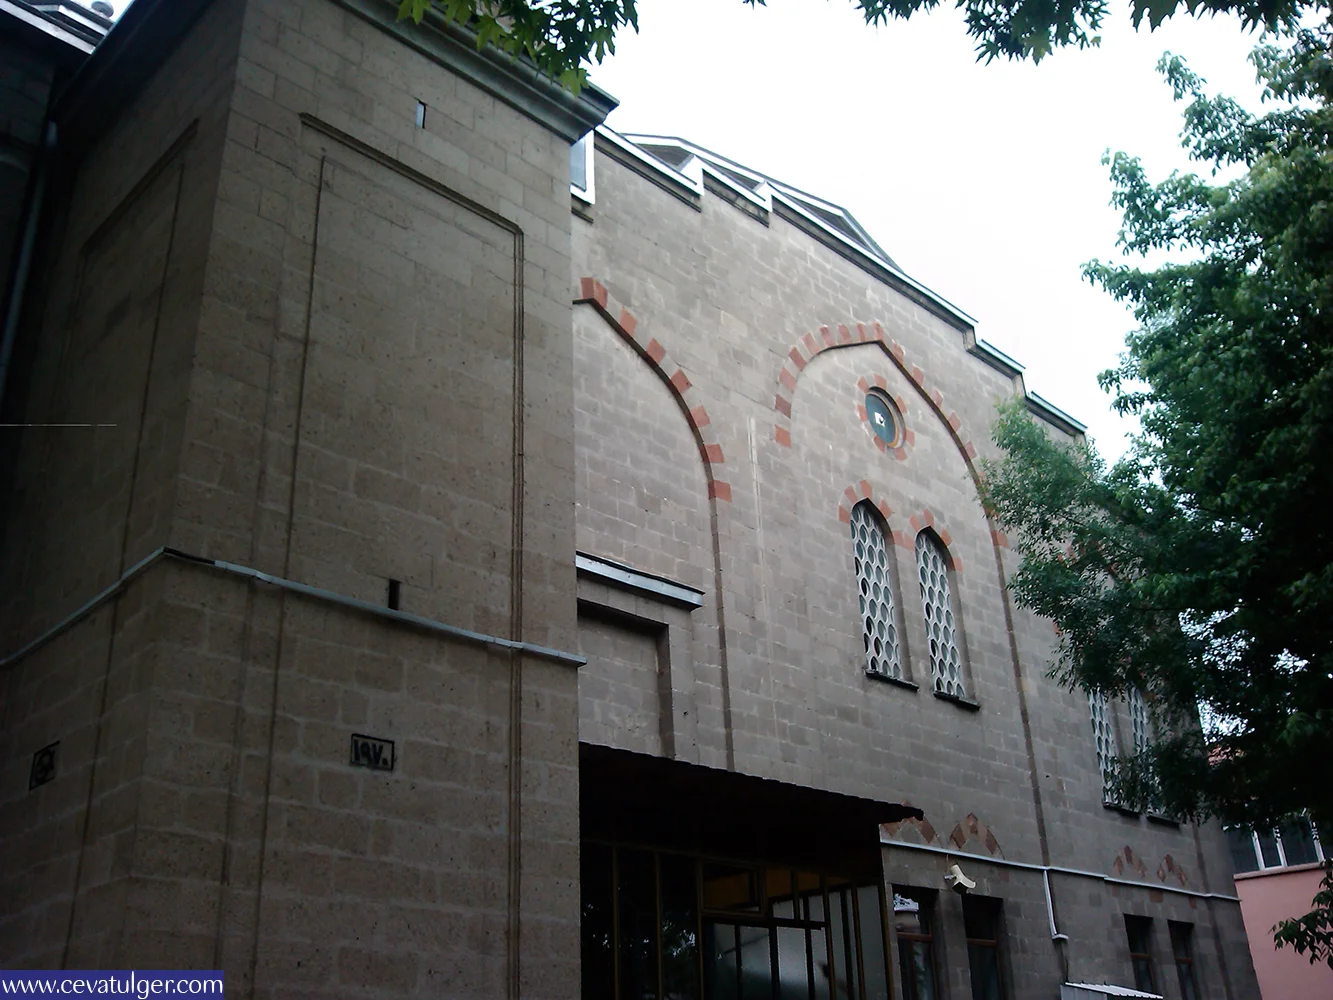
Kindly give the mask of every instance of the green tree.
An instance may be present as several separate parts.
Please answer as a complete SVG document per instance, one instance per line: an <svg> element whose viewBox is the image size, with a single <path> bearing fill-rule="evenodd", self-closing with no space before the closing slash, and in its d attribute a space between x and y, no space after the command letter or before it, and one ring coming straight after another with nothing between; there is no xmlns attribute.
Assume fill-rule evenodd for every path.
<svg viewBox="0 0 1333 1000"><path fill-rule="evenodd" d="M1182 140L1192 158L1212 168L1210 177L1177 174L1152 185L1135 157L1108 157L1127 255L1159 254L1171 262L1153 268L1092 261L1085 275L1131 307L1138 323L1118 368L1100 376L1118 411L1138 417L1141 429L1128 455L1109 468L1089 445L1056 442L1017 407L1004 411L993 433L1005 457L986 466L982 502L1016 539L1022 560L1011 582L1018 603L1054 620L1061 636L1053 673L1070 686L1122 695L1138 688L1153 707L1159 738L1152 750L1122 761L1114 792L1128 804L1248 826L1266 826L1306 809L1333 845L1333 528L1333 176L1330 33L1328 25L1287 35L1287 46L1261 45L1252 57L1272 110L1256 117L1228 98L1206 96L1202 80L1169 54L1158 66L1185 106ZM1333 966L1332 875L1306 917L1278 926L1277 941ZM1240 174L1233 181L1217 181L1219 170Z"/></svg>
<svg viewBox="0 0 1333 1000"><path fill-rule="evenodd" d="M638 30L636 0L399 0L399 16L420 22L432 11L445 20L473 27L479 47L492 46L511 55L529 58L541 71L576 91L586 82L588 62L599 62L614 49L615 35L626 26ZM1041 59L1059 47L1090 47L1100 43L1099 29L1110 8L1108 0L955 0L956 7L964 12L969 36L975 40L979 58ZM1130 0L1134 26L1145 23L1154 28L1182 9L1193 15L1233 13L1247 26L1274 29L1294 26L1303 12L1322 7L1318 0ZM869 24L881 24L939 7L940 0L852 0ZM741 0L750 5L764 5L767 0Z"/></svg>

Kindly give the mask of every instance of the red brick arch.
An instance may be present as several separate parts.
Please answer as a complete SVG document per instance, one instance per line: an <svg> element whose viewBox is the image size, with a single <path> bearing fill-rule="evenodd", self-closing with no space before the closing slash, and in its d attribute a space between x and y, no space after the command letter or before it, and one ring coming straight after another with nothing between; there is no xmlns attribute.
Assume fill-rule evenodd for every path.
<svg viewBox="0 0 1333 1000"><path fill-rule="evenodd" d="M903 820L880 825L881 841L886 837L906 843L923 843L929 845L940 843L937 832L923 813L918 817L909 816ZM907 799L903 799L900 803L904 806L911 806Z"/></svg>
<svg viewBox="0 0 1333 1000"><path fill-rule="evenodd" d="M952 538L948 530L938 525L934 514L928 507L919 512L910 516L908 522L912 530L911 536L906 533L895 533L895 542L915 551L916 536L926 529L932 531L943 546L949 566L956 572L962 572L962 564L952 547Z"/></svg>
<svg viewBox="0 0 1333 1000"><path fill-rule="evenodd" d="M1176 880L1181 888L1189 888L1189 880L1187 871L1177 863L1170 854L1166 854L1159 865L1156 873L1159 880L1165 883L1170 879Z"/></svg>
<svg viewBox="0 0 1333 1000"><path fill-rule="evenodd" d="M709 498L731 501L730 484L719 477L720 468L726 461L709 416L685 370L670 358L664 346L654 337L639 329L638 321L630 312L610 297L604 285L590 277L582 277L573 303L591 305L650 367L668 388L687 421L696 442L708 481Z"/></svg>
<svg viewBox="0 0 1333 1000"><path fill-rule="evenodd" d="M841 495L838 507L838 518L844 524L851 524L851 509L863 500L868 500L875 506L886 522L892 516L893 512L885 499L875 500L872 484L867 480L863 480L848 486Z"/></svg>
<svg viewBox="0 0 1333 1000"><path fill-rule="evenodd" d="M990 856L1003 858L1004 854L1000 844L989 826L972 812L955 826L947 841L961 851L969 841L975 839L986 851Z"/></svg>
<svg viewBox="0 0 1333 1000"><path fill-rule="evenodd" d="M1124 876L1127 871L1136 874L1142 878L1147 880L1148 874L1146 867L1130 846L1126 845L1114 858L1111 866L1116 876Z"/></svg>
<svg viewBox="0 0 1333 1000"><path fill-rule="evenodd" d="M957 572L962 572L962 562L951 549L952 539L948 530L939 526L933 512L927 507L912 515L907 520L912 531L891 530L892 541L896 544L914 553L916 535L927 529L933 531L943 545L950 567ZM882 495L877 499L871 481L863 479L846 487L840 496L837 512L838 520L844 524L850 524L852 508L864 500L871 501L887 523L894 513L887 501Z"/></svg>
<svg viewBox="0 0 1333 1000"><path fill-rule="evenodd" d="M947 410L942 392L937 387L929 386L923 368L909 362L902 344L887 338L881 323L838 324L836 335L829 326L818 327L818 335L807 331L789 350L778 375L774 405L777 415L774 435L778 445L791 447L791 403L800 375L813 358L824 351L870 343L879 345L896 366L914 385L929 407L948 428L951 437L961 452L970 473L975 480L978 475L973 463L978 451L970 439L962 433L961 419L955 411Z"/></svg>

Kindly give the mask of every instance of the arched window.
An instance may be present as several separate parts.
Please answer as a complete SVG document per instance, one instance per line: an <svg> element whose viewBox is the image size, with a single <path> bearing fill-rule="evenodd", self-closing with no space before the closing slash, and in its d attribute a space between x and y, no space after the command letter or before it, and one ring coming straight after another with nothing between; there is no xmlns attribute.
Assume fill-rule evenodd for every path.
<svg viewBox="0 0 1333 1000"><path fill-rule="evenodd" d="M948 562L943 546L930 532L922 531L916 538L916 559L929 648L934 690L938 693L965 698L962 662L954 613Z"/></svg>
<svg viewBox="0 0 1333 1000"><path fill-rule="evenodd" d="M1131 687L1127 696L1127 704L1131 726L1131 735L1133 743L1133 753L1137 756L1147 753L1152 747L1154 740L1153 726L1147 702L1141 688ZM1159 812L1161 806L1154 783L1147 806L1148 810L1153 813Z"/></svg>
<svg viewBox="0 0 1333 1000"><path fill-rule="evenodd" d="M1152 742L1151 724L1145 699L1140 689L1136 688L1130 688L1127 699L1132 733L1134 754L1139 755L1150 749Z"/></svg>
<svg viewBox="0 0 1333 1000"><path fill-rule="evenodd" d="M1103 692L1087 691L1091 723L1093 731L1098 764L1103 784L1103 800L1108 803L1113 803L1112 780L1114 776L1119 753L1107 698Z"/></svg>
<svg viewBox="0 0 1333 1000"><path fill-rule="evenodd" d="M869 501L861 501L852 510L850 526L854 544L854 558L865 649L867 673L902 679L902 660L896 616L896 603L890 557L883 526Z"/></svg>

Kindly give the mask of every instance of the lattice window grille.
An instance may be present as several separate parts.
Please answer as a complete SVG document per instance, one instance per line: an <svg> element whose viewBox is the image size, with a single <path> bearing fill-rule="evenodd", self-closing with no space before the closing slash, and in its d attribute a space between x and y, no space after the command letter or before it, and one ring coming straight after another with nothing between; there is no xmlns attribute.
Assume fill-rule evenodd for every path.
<svg viewBox="0 0 1333 1000"><path fill-rule="evenodd" d="M1146 701L1142 691L1137 688L1130 688L1127 700L1130 719L1134 753L1137 755L1145 753L1151 746L1153 741L1152 727ZM1150 798L1147 804L1149 810L1155 812L1161 809L1160 797L1156 794L1158 789L1155 783L1150 790Z"/></svg>
<svg viewBox="0 0 1333 1000"><path fill-rule="evenodd" d="M1136 755L1144 752L1151 746L1151 731L1146 703L1142 692L1136 688L1131 688L1128 695L1128 705L1131 724L1134 751Z"/></svg>
<svg viewBox="0 0 1333 1000"><path fill-rule="evenodd" d="M960 697L965 695L962 679L961 657L958 645L946 558L941 546L924 532L918 535L916 542L916 558L930 654L934 691Z"/></svg>
<svg viewBox="0 0 1333 1000"><path fill-rule="evenodd" d="M1112 782L1115 772L1118 750L1106 695L1099 692L1088 691L1087 693L1098 764L1102 776L1104 801L1110 803L1114 801Z"/></svg>
<svg viewBox="0 0 1333 1000"><path fill-rule="evenodd" d="M895 598L892 586L888 550L883 530L867 502L863 501L853 508L850 527L854 545L854 558L868 673L902 679L900 645L895 616Z"/></svg>

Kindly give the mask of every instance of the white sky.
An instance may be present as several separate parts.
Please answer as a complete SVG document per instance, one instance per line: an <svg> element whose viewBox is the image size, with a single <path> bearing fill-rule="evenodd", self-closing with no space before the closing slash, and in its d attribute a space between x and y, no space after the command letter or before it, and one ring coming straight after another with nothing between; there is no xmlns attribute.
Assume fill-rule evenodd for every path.
<svg viewBox="0 0 1333 1000"><path fill-rule="evenodd" d="M848 0L771 0L768 7L751 8L736 0L641 0L640 33L621 36L616 55L592 70L591 79L622 101L607 123L620 131L678 135L848 208L906 272L977 318L978 333L1025 365L1027 386L1086 423L1102 454L1115 458L1123 449L1129 424L1113 414L1095 376L1114 364L1134 319L1118 304L1082 279L1080 265L1091 258L1118 259L1115 243L1120 215L1108 205L1112 186L1100 158L1107 147L1140 155L1154 180L1189 164L1179 144L1180 110L1154 66L1165 49L1180 54L1217 89L1258 109L1258 91L1247 55L1257 40L1231 19L1176 18L1154 33L1131 30L1127 2L1113 1L1117 20L1105 30L1101 49L1060 51L1040 64L977 63L960 14L947 8L875 29L866 25Z"/></svg>
<svg viewBox="0 0 1333 1000"><path fill-rule="evenodd" d="M1115 362L1134 320L1125 309L1082 279L1080 265L1091 258L1114 259L1119 216L1108 204L1112 187L1100 157L1108 148L1140 155L1154 180L1190 166L1179 145L1180 109L1154 67L1163 50L1182 54L1210 86L1257 110L1259 92L1246 56L1257 40L1233 19L1176 17L1154 32L1131 30L1127 0L1112 0L1114 15L1099 49L1058 51L1038 65L1006 62L977 63L960 14L950 6L876 29L866 26L849 0L771 0L767 7L750 7L738 0L640 0L640 33L624 32L614 55L592 70L591 79L622 101L607 123L618 130L680 136L848 208L905 271L976 318L978 334L1026 366L1026 385L1083 422L1104 456L1119 456L1132 425L1114 415L1095 377ZM119 16L130 2L112 0Z"/></svg>

